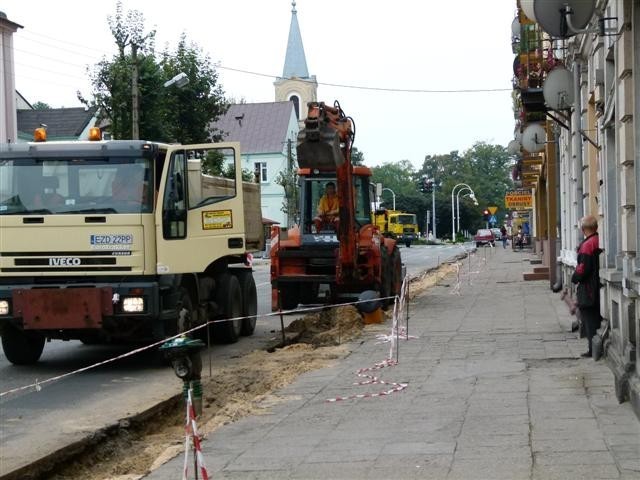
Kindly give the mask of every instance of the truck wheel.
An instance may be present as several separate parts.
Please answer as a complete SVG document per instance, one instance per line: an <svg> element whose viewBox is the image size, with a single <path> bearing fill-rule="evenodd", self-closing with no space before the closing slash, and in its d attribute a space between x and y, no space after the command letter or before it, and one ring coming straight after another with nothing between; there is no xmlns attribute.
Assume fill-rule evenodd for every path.
<svg viewBox="0 0 640 480"><path fill-rule="evenodd" d="M40 358L44 348L45 341L45 337L35 332L26 332L18 329L12 326L6 326L2 332L2 345L5 355L10 362L15 365L28 365L36 363Z"/></svg>
<svg viewBox="0 0 640 480"><path fill-rule="evenodd" d="M391 295L400 295L403 281L402 274L402 264L400 252L398 248L394 247L390 258L392 283L391 290Z"/></svg>
<svg viewBox="0 0 640 480"><path fill-rule="evenodd" d="M285 286L280 286L280 307L284 310L291 310L296 308L300 301L299 297L300 293L299 286L297 285L289 285Z"/></svg>
<svg viewBox="0 0 640 480"><path fill-rule="evenodd" d="M243 316L242 293L239 282L237 277L228 273L224 273L216 276L216 285L217 289L216 296L216 302L222 312L218 319L225 319L238 318L235 320L214 323L214 337L218 340L224 343L233 343L237 342L241 333L242 325L242 321L239 317Z"/></svg>
<svg viewBox="0 0 640 480"><path fill-rule="evenodd" d="M242 318L240 335L249 336L253 334L255 329L257 317L257 293L255 281L251 271L243 271L242 270L234 272L239 282L242 295L242 316L247 318Z"/></svg>

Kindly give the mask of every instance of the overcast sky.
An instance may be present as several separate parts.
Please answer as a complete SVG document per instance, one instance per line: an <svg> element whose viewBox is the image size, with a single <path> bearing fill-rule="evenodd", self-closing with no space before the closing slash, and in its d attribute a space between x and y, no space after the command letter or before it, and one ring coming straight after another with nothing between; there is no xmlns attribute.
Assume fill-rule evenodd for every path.
<svg viewBox="0 0 640 480"><path fill-rule="evenodd" d="M505 145L513 136L514 125L510 93L513 56L510 43L510 27L515 14L515 0L297 0L297 10L309 71L319 81L318 100L329 102L338 99L346 113L354 118L357 128L356 146L363 152L369 166L408 158L417 167L421 166L425 155L464 151L478 140ZM116 51L107 23L107 16L115 12L115 1L92 2L71 0L60 2L0 0L0 8L11 20L24 26L14 37L17 88L30 102L43 101L54 107L80 106L75 91L90 95L86 67ZM148 29L157 29L157 50L175 46L182 31L222 66L277 76L282 74L291 14L291 0L230 0L163 2L144 0L123 1L125 10L136 9L143 12ZM220 80L228 96L250 102L274 101L273 78L238 73L220 68ZM431 90L501 89L508 91L471 93L420 93L384 92L322 85L322 82L365 87Z"/></svg>

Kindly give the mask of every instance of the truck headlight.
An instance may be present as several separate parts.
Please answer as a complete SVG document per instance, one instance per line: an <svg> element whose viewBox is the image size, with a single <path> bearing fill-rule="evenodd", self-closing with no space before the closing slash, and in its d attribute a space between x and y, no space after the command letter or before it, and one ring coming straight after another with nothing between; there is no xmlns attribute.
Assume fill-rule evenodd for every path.
<svg viewBox="0 0 640 480"><path fill-rule="evenodd" d="M7 300L0 300L0 315L8 315L9 313L9 301Z"/></svg>
<svg viewBox="0 0 640 480"><path fill-rule="evenodd" d="M123 300L122 307L123 311L129 313L139 313L144 311L144 297L125 297Z"/></svg>

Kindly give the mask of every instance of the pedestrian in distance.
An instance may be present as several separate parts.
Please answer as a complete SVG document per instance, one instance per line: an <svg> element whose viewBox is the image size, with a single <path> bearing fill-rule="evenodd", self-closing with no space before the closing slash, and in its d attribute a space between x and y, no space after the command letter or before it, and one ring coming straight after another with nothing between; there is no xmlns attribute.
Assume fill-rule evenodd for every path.
<svg viewBox="0 0 640 480"><path fill-rule="evenodd" d="M506 249L507 242L508 238L507 231L506 227L503 225L500 230L501 232L501 238L503 246L503 249Z"/></svg>
<svg viewBox="0 0 640 480"><path fill-rule="evenodd" d="M516 246L521 250L523 249L524 239L524 235L521 226L518 226L518 230L516 236Z"/></svg>
<svg viewBox="0 0 640 480"><path fill-rule="evenodd" d="M603 251L599 248L598 227L597 220L594 216L588 215L581 219L581 229L585 237L578 247L577 254L577 263L575 271L572 276L572 283L577 284L576 300L580 321L584 327L588 343L588 351L580 356L585 357L592 357L592 340L601 323L599 290L600 286L599 275L599 254Z"/></svg>

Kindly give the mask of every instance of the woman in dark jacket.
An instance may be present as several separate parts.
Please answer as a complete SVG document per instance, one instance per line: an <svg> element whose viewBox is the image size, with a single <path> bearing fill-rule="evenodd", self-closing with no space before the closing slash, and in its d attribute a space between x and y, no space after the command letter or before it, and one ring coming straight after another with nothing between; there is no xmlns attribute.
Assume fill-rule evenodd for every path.
<svg viewBox="0 0 640 480"><path fill-rule="evenodd" d="M577 266L572 277L572 283L577 284L577 306L579 310L580 321L584 325L588 342L588 351L582 354L583 357L592 357L592 339L600 325L601 319L600 313L599 278L599 255L602 251L599 247L599 241L597 231L597 219L590 215L584 217L581 221L582 231L585 237L578 248Z"/></svg>

